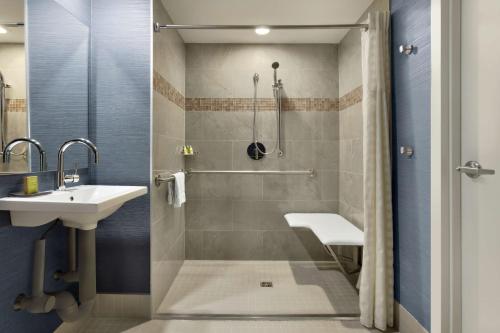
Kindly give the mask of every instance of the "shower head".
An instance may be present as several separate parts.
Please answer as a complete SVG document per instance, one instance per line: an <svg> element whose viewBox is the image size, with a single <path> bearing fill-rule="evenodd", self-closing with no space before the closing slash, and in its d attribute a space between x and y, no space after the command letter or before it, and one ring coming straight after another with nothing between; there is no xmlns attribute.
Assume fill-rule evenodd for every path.
<svg viewBox="0 0 500 333"><path fill-rule="evenodd" d="M257 84L259 80L259 74L257 73L256 72L253 76L253 80L254 84Z"/></svg>
<svg viewBox="0 0 500 333"><path fill-rule="evenodd" d="M274 70L274 86L277 86L278 83L277 78L277 70L279 66L279 63L278 62L274 62L272 63L272 67Z"/></svg>

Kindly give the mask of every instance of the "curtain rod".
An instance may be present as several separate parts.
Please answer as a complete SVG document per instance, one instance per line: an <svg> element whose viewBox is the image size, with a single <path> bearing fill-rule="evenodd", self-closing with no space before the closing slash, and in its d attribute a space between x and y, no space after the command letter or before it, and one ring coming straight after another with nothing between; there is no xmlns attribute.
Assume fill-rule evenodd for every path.
<svg viewBox="0 0 500 333"><path fill-rule="evenodd" d="M189 30L193 29L212 30L218 29L227 30L251 30L262 27L268 28L272 30L279 30L302 29L349 29L354 28L367 30L370 26L367 24L334 24L312 25L188 25L170 24L162 25L158 22L154 22L154 31L158 33L161 29L180 30Z"/></svg>

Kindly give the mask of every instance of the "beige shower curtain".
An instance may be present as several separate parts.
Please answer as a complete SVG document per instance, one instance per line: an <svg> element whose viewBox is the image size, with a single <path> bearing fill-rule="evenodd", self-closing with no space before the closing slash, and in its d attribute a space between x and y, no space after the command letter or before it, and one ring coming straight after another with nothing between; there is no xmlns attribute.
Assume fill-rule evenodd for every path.
<svg viewBox="0 0 500 333"><path fill-rule="evenodd" d="M360 283L360 299L361 323L368 327L374 327L383 330L393 326L394 287L393 264L393 240L391 192L391 164L390 147L391 107L390 84L389 37L389 26L390 14L385 12L375 12L369 14L368 20L370 27L367 32L362 32L363 109L364 186L364 241L363 264Z"/></svg>

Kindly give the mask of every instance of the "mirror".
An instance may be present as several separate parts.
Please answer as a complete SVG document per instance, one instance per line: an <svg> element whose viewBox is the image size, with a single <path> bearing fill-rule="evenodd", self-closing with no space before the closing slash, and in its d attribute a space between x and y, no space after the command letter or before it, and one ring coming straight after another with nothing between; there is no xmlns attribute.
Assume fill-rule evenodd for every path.
<svg viewBox="0 0 500 333"><path fill-rule="evenodd" d="M0 0L0 144L3 149L13 139L27 137L39 141L46 153L47 171L56 170L58 148L67 140L78 137L88 137L89 75L90 31L90 2L85 0ZM33 145L22 143L13 147L9 163L0 163L0 174L25 173L44 171L40 167L39 150ZM88 165L88 155L84 147L76 147L68 153L66 165L85 169Z"/></svg>

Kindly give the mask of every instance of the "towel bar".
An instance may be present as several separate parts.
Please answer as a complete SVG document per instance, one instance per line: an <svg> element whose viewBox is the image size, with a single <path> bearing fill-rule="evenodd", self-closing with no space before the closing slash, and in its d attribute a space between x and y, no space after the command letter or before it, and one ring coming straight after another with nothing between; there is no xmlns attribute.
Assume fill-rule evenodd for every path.
<svg viewBox="0 0 500 333"><path fill-rule="evenodd" d="M155 176L154 182L156 186L157 187L158 187L163 183L170 182L175 180L175 177L172 175L165 176L160 174L159 174Z"/></svg>

